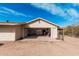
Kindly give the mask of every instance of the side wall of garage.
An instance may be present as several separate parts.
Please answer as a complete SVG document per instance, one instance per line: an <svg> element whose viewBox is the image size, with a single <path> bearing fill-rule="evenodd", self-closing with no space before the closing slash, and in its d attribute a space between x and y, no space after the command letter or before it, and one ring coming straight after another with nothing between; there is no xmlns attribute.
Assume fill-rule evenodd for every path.
<svg viewBox="0 0 79 59"><path fill-rule="evenodd" d="M0 26L0 41L15 41L15 27L13 26Z"/></svg>
<svg viewBox="0 0 79 59"><path fill-rule="evenodd" d="M16 26L15 27L15 39L17 40L22 38L23 36L23 27L20 25Z"/></svg>

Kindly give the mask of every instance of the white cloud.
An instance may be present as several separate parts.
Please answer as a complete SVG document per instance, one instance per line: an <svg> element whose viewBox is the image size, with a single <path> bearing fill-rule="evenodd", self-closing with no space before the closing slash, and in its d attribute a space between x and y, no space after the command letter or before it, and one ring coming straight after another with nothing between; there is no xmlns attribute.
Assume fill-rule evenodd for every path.
<svg viewBox="0 0 79 59"><path fill-rule="evenodd" d="M1 7L0 8L0 13L4 13L9 14L9 12L8 12L4 9Z"/></svg>
<svg viewBox="0 0 79 59"><path fill-rule="evenodd" d="M22 16L27 17L25 14L18 12L8 8L4 7L0 7L0 13L12 14L18 16Z"/></svg>
<svg viewBox="0 0 79 59"><path fill-rule="evenodd" d="M35 4L31 4L36 7L41 8L48 11L54 15L65 16L66 16L66 14L63 9L59 7L54 4L46 3L42 3L38 4L39 3Z"/></svg>
<svg viewBox="0 0 79 59"><path fill-rule="evenodd" d="M38 8L44 9L45 10L51 13L51 14L60 16L64 18L65 19L67 20L64 20L71 24L74 23L75 23L79 22L79 13L77 9L76 11L76 9L72 7L65 9L67 7L61 8L62 7L55 5L57 4L52 4L48 3L50 4L46 3L42 3L38 4L39 3L35 4L31 4L34 6ZM71 4L74 6L79 6L78 2L77 4ZM63 4L62 3L62 5L63 5ZM75 21L74 22L74 20L75 20Z"/></svg>
<svg viewBox="0 0 79 59"><path fill-rule="evenodd" d="M47 3L43 3L37 4L39 3L35 4L37 3L31 5L33 5L33 6L44 9L44 10L48 11L54 15L57 15L62 16L62 17L67 19L68 18L73 18L71 17L75 18L79 17L79 13L77 11L77 9L76 11L73 7L72 9L71 7L66 10L63 10L65 9L58 7L60 6L56 6L56 4ZM77 5L79 5L78 3ZM65 13L65 11L66 11L66 12Z"/></svg>
<svg viewBox="0 0 79 59"><path fill-rule="evenodd" d="M72 4L74 7L79 6L79 3L74 3Z"/></svg>
<svg viewBox="0 0 79 59"><path fill-rule="evenodd" d="M11 13L18 16L25 16L26 18L26 15L22 13L17 12L11 9L5 7L1 7L4 9L10 13Z"/></svg>
<svg viewBox="0 0 79 59"><path fill-rule="evenodd" d="M67 20L72 24L77 23L79 23L79 13L76 9L72 8L71 8L67 10L67 13L69 17Z"/></svg>
<svg viewBox="0 0 79 59"><path fill-rule="evenodd" d="M8 14L9 13L3 10L0 10L0 13L4 13Z"/></svg>
<svg viewBox="0 0 79 59"><path fill-rule="evenodd" d="M67 12L70 16L75 18L79 17L79 13L77 12L78 11L72 8L71 8L67 10Z"/></svg>

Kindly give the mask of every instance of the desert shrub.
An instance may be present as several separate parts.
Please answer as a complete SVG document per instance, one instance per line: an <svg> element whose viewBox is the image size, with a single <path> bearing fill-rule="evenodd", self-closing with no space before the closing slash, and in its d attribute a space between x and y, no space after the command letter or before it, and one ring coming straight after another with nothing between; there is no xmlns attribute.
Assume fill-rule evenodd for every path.
<svg viewBox="0 0 79 59"><path fill-rule="evenodd" d="M68 26L64 28L64 34L66 35L79 37L79 25L75 25L77 26Z"/></svg>

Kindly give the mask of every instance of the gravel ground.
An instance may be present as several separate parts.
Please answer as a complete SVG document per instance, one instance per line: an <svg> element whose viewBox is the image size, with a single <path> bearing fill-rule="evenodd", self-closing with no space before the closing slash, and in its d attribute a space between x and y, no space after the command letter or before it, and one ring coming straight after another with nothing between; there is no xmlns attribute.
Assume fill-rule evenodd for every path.
<svg viewBox="0 0 79 59"><path fill-rule="evenodd" d="M52 41L32 41L34 40L30 41L23 41L19 40L21 41L11 42L0 42L1 43L0 46L0 55L5 56L75 56L79 55L79 39L77 38L73 38L65 36L65 41L60 40ZM44 39L46 38L41 38Z"/></svg>

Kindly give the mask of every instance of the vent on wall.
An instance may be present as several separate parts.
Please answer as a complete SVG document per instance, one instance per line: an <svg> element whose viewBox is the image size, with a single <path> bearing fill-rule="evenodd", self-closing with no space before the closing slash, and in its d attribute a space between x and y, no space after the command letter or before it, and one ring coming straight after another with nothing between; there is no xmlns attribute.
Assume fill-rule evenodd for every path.
<svg viewBox="0 0 79 59"><path fill-rule="evenodd" d="M40 24L40 19L39 22Z"/></svg>

